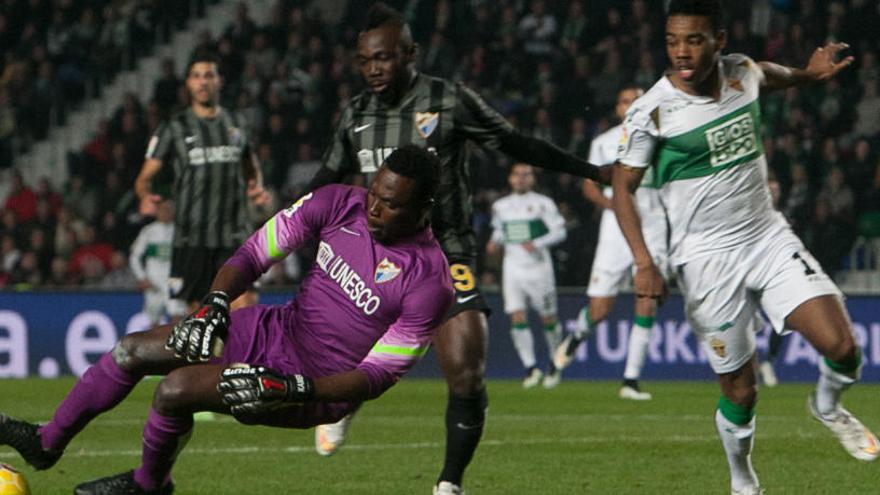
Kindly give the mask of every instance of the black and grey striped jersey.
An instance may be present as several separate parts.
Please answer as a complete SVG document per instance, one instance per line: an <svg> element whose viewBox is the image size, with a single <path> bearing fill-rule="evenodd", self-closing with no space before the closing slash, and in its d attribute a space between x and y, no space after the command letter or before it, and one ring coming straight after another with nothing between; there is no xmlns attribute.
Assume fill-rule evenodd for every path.
<svg viewBox="0 0 880 495"><path fill-rule="evenodd" d="M451 258L476 256L476 241L472 226L472 206L466 141L471 140L482 146L495 149L500 147L499 139L513 132L512 126L474 92L462 85L441 79L419 74L403 97L393 106L384 105L369 89L355 97L343 111L332 144L324 156L324 168L333 171L337 177L352 173L373 174L389 154L397 148L409 144L420 145L437 154L441 160L440 185L437 201L432 214L432 227L445 253Z"/></svg>
<svg viewBox="0 0 880 495"><path fill-rule="evenodd" d="M250 151L246 121L241 115L221 109L214 118L199 118L190 108L178 113L160 125L151 139L146 154L146 159L157 159L163 161L163 169L170 169L173 173L172 195L175 201L175 224L174 247L237 248L252 231L248 219L245 175L243 161Z"/></svg>

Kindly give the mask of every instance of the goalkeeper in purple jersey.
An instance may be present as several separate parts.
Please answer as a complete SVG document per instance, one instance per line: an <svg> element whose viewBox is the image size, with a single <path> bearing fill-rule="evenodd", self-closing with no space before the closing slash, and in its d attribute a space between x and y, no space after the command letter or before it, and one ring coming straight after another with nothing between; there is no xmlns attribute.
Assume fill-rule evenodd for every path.
<svg viewBox="0 0 880 495"><path fill-rule="evenodd" d="M47 424L40 426L0 415L0 443L12 446L37 470L53 467L72 438L99 414L120 403L144 375L166 375L157 389L144 431L142 463L136 470L79 485L75 494L172 494L171 469L192 430L194 412L207 411L231 414L242 423L302 429L339 420L366 400L376 398L400 379L427 350L431 337L454 301L448 264L427 222L437 185L437 157L419 147L406 146L389 155L368 189L336 184L315 190L275 216L250 237L218 273L200 308L176 325L160 326L146 332L127 335L82 376ZM311 238L319 241L317 258L302 285L298 297L285 305L249 307L229 314L228 305L273 264Z"/></svg>

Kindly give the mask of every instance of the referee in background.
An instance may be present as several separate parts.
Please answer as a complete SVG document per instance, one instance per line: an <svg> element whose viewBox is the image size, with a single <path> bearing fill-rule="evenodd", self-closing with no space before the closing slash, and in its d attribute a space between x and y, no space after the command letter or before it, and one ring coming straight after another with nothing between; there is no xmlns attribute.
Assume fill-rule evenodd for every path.
<svg viewBox="0 0 880 495"><path fill-rule="evenodd" d="M176 206L174 224L175 228L169 286L171 297L186 301L189 311L195 311L201 297L207 294L216 272L253 231L248 218L248 200L256 206L268 205L272 197L264 190L259 164L251 149L247 124L242 116L221 107L218 102L223 80L218 71L218 58L210 52L198 52L189 62L186 74L186 85L190 98L190 107L174 115L159 126L149 142L144 163L135 183L135 191L140 200L140 214L147 216L155 215L161 197L152 191L153 180L170 182ZM232 303L233 309L257 303L253 288Z"/></svg>

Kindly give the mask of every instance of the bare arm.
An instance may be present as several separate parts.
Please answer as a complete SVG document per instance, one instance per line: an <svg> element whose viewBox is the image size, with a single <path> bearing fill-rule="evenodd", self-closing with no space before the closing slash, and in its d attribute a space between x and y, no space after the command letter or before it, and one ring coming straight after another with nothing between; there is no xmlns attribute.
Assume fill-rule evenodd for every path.
<svg viewBox="0 0 880 495"><path fill-rule="evenodd" d="M161 169L163 164L162 160L154 158L147 158L144 162L135 182L135 192L140 200L139 211L141 215L148 216L155 216L158 207L158 203L161 199L160 195L153 194L151 188L152 179L158 174Z"/></svg>
<svg viewBox="0 0 880 495"><path fill-rule="evenodd" d="M848 56L837 62L835 60L838 53L850 46L845 43L829 43L822 47L817 48L812 55L806 68L802 69L783 66L772 62L764 61L758 64L764 72L764 81L762 85L764 89L773 90L782 89L794 86L799 86L828 80L853 63L854 57Z"/></svg>
<svg viewBox="0 0 880 495"><path fill-rule="evenodd" d="M366 374L358 369L314 379L314 400L318 401L331 402L347 401L350 402L360 402L368 399L370 392L370 384Z"/></svg>
<svg viewBox="0 0 880 495"><path fill-rule="evenodd" d="M253 153L247 153L242 160L244 175L247 180L247 195L250 201L256 205L261 206L269 203L271 196L264 188L263 177L259 161Z"/></svg>
<svg viewBox="0 0 880 495"><path fill-rule="evenodd" d="M605 209L612 209L612 201L604 195L600 188L595 181L585 179L582 184L582 193L587 200L599 207Z"/></svg>
<svg viewBox="0 0 880 495"><path fill-rule="evenodd" d="M666 296L666 289L665 282L656 266L642 234L641 219L637 209L633 194L641 182L645 169L629 167L617 162L613 167L612 178L612 185L613 191L612 202L615 213L622 232L632 252L636 269L634 280L635 291L637 297L648 297L662 302Z"/></svg>

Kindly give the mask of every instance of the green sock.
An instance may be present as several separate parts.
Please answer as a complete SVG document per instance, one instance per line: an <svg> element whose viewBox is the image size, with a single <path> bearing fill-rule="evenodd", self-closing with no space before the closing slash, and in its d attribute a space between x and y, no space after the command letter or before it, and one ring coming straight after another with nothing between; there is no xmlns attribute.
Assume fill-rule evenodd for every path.
<svg viewBox="0 0 880 495"><path fill-rule="evenodd" d="M751 421L755 414L754 408L747 408L734 403L722 395L718 403L718 409L727 420L737 425L746 425Z"/></svg>

